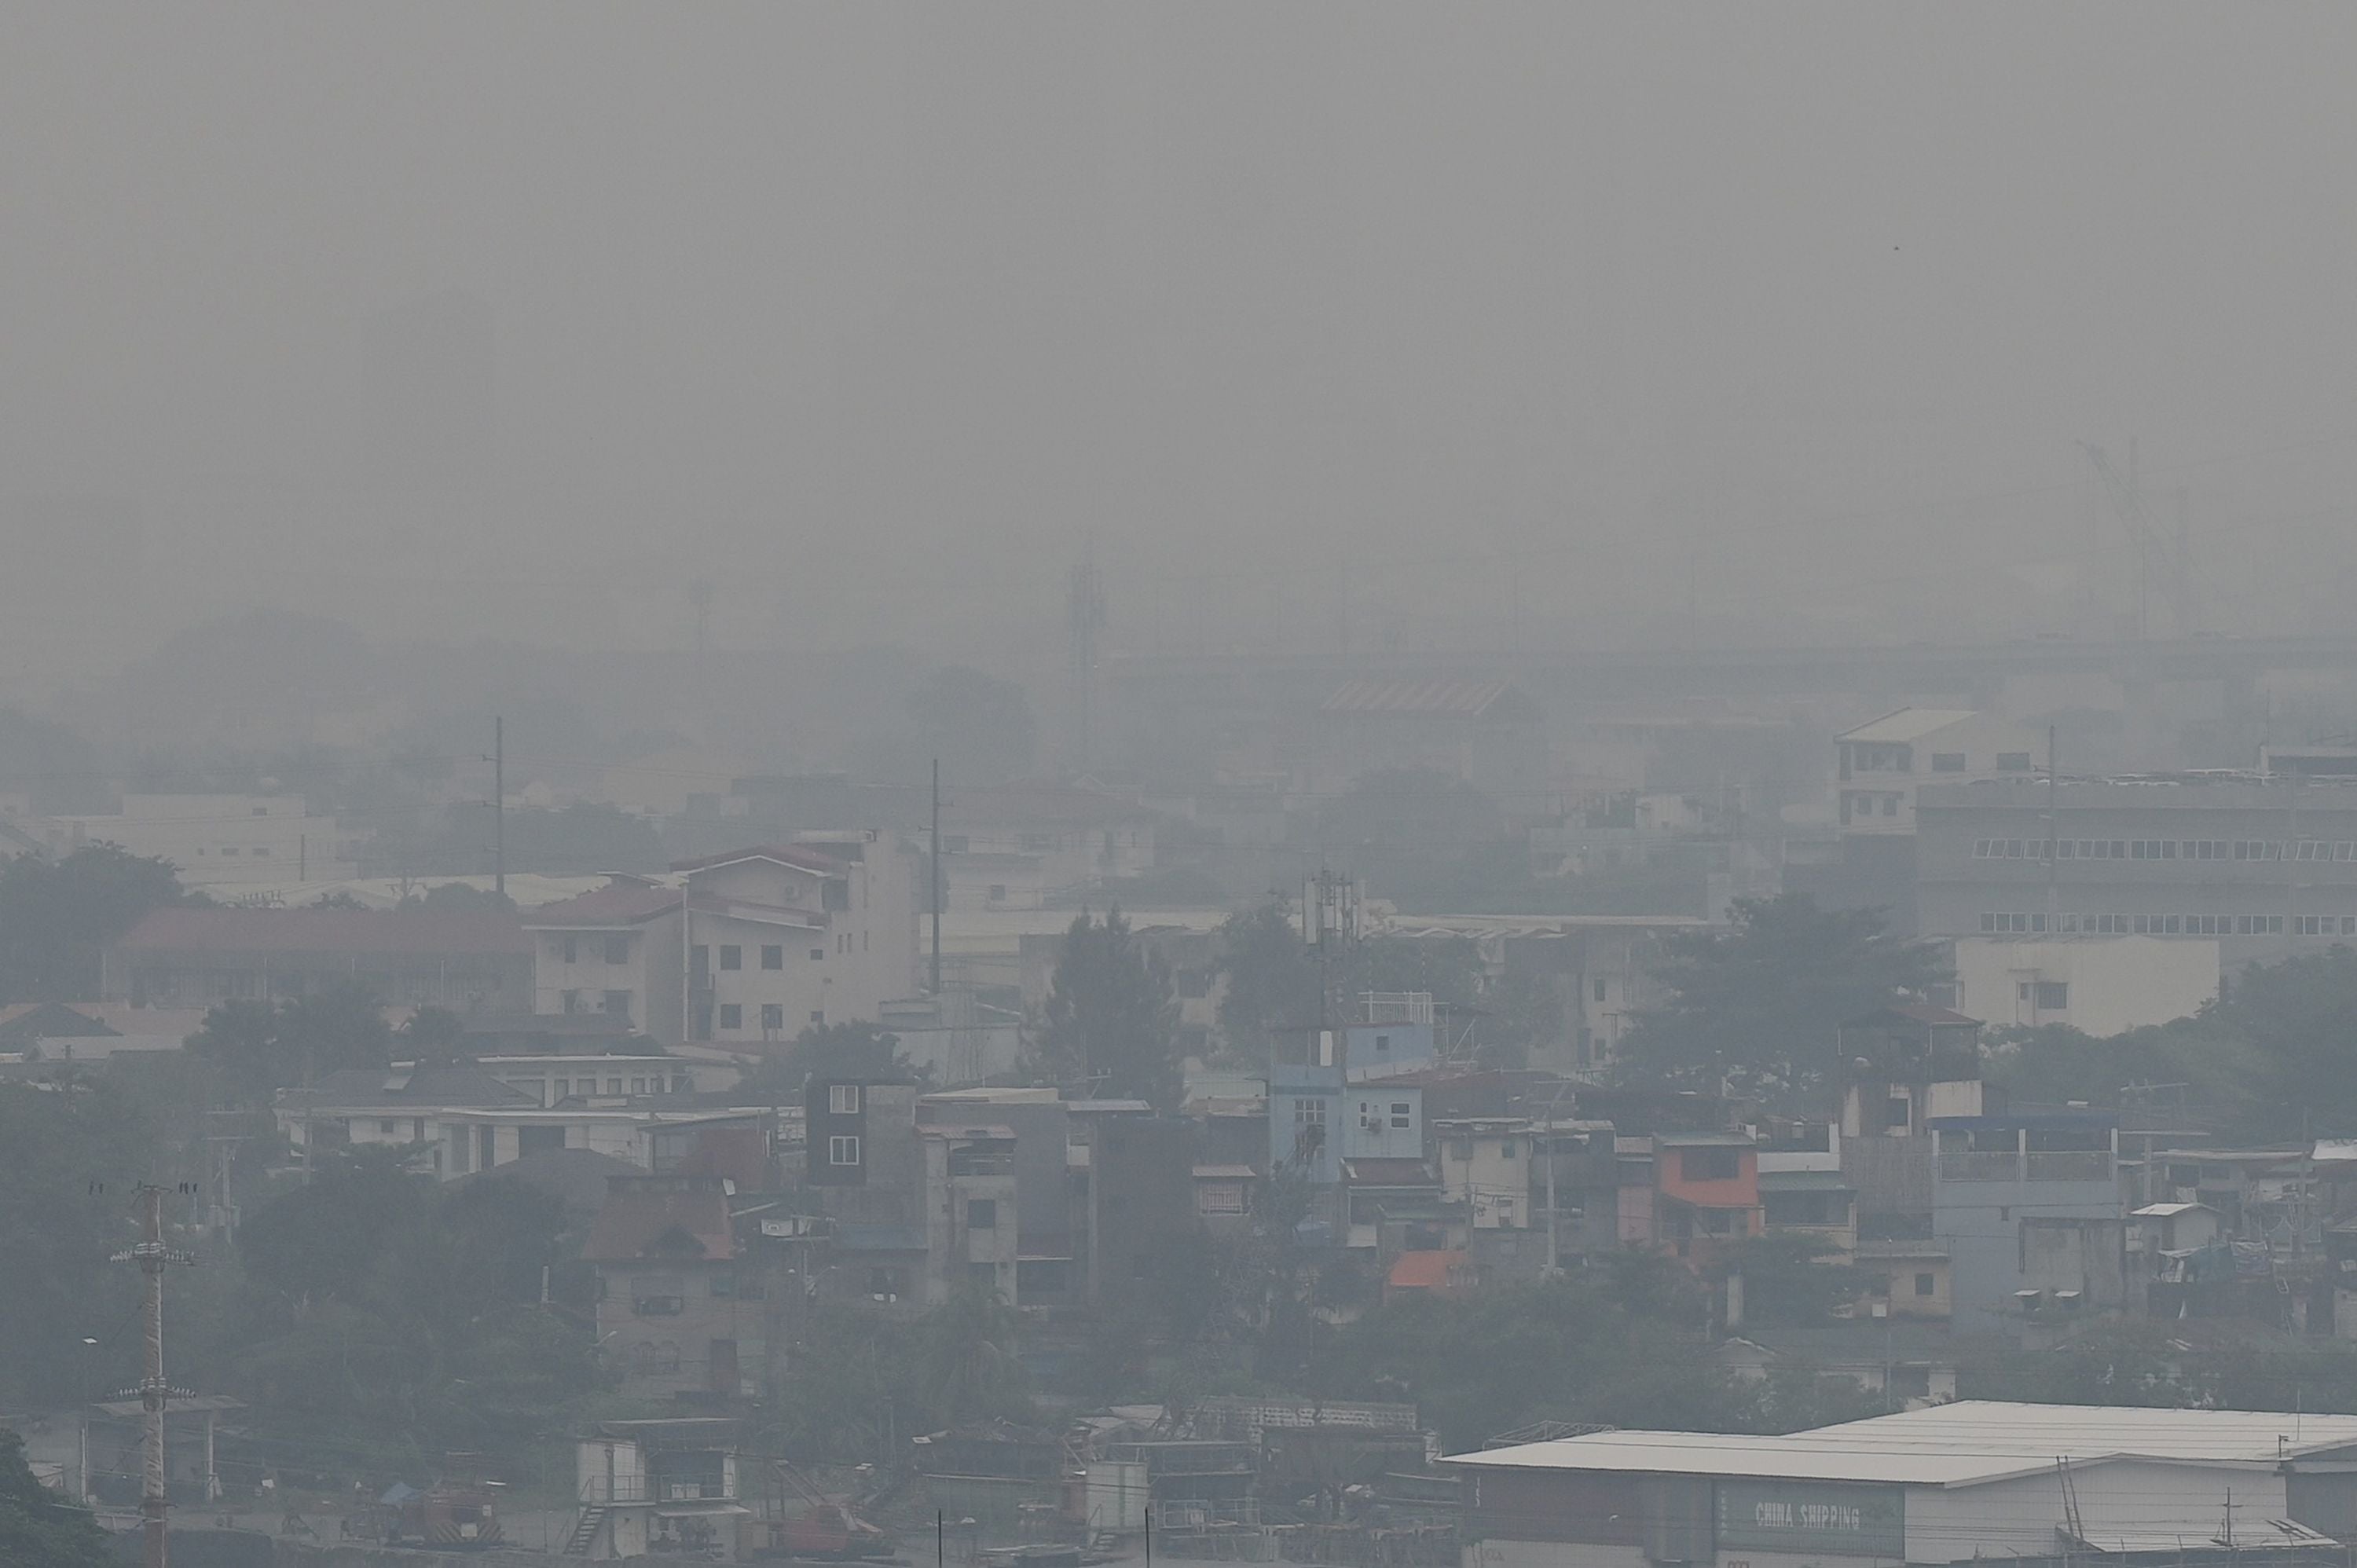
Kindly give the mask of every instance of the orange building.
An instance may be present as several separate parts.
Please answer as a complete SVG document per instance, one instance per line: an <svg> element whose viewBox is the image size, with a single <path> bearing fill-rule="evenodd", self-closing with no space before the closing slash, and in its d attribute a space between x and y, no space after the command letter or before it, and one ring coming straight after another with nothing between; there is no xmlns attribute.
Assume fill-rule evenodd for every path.
<svg viewBox="0 0 2357 1568"><path fill-rule="evenodd" d="M1665 1133L1654 1138L1654 1237L1660 1249L1688 1261L1702 1262L1717 1245L1760 1236L1764 1230L1755 1139L1745 1132Z"/></svg>

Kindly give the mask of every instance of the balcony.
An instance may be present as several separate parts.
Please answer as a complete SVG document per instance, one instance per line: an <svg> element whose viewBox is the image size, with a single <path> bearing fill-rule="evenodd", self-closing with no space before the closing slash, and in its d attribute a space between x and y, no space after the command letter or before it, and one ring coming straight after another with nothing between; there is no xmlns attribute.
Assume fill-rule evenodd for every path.
<svg viewBox="0 0 2357 1568"><path fill-rule="evenodd" d="M1940 1180L1951 1182L2017 1182L2022 1179L2020 1155L2018 1150L1953 1150L1944 1149L1940 1152L1938 1168Z"/></svg>

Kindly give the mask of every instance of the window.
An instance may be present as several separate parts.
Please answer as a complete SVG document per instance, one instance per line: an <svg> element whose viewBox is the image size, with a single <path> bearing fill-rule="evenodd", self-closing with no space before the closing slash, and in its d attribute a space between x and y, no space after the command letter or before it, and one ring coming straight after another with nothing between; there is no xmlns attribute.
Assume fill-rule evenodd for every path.
<svg viewBox="0 0 2357 1568"><path fill-rule="evenodd" d="M760 1026L765 1033L780 1033L783 1027L783 1004L761 1004L760 1014Z"/></svg>
<svg viewBox="0 0 2357 1568"><path fill-rule="evenodd" d="M822 948L813 948L809 950L809 958L813 961L822 961L826 955L825 950Z"/></svg>
<svg viewBox="0 0 2357 1568"><path fill-rule="evenodd" d="M1900 798L1898 794L1886 794L1881 797L1881 814L1886 817L1895 817Z"/></svg>
<svg viewBox="0 0 2357 1568"><path fill-rule="evenodd" d="M2033 983L2033 1006L2041 1011L2067 1010L2069 1004L2069 984L2063 982L2038 981Z"/></svg>
<svg viewBox="0 0 2357 1568"><path fill-rule="evenodd" d="M1516 1206L1513 1197L1501 1197L1495 1200L1494 1210L1498 1225L1512 1228L1515 1223Z"/></svg>
<svg viewBox="0 0 2357 1568"><path fill-rule="evenodd" d="M627 990L608 990L601 993L602 1012L610 1015L618 1015L627 1017L630 1012L631 993Z"/></svg>
<svg viewBox="0 0 2357 1568"><path fill-rule="evenodd" d="M396 1135L398 1131L398 1122L394 1119L381 1119L379 1126L379 1131L382 1135L390 1136Z"/></svg>
<svg viewBox="0 0 2357 1568"><path fill-rule="evenodd" d="M577 957L577 937L569 935L560 939L561 961L567 965L576 963Z"/></svg>
<svg viewBox="0 0 2357 1568"><path fill-rule="evenodd" d="M1688 1148L1680 1153L1681 1179L1690 1182L1731 1180L1739 1178L1741 1168L1740 1151L1733 1147Z"/></svg>
<svg viewBox="0 0 2357 1568"><path fill-rule="evenodd" d="M724 972L742 971L742 946L732 944L724 944L719 947L719 968Z"/></svg>
<svg viewBox="0 0 2357 1568"><path fill-rule="evenodd" d="M1374 1038L1374 1048L1377 1053L1388 1054L1391 1043L1391 1037L1386 1034L1378 1034Z"/></svg>
<svg viewBox="0 0 2357 1568"><path fill-rule="evenodd" d="M619 1096L623 1090L623 1080L618 1077L606 1079L606 1093L609 1096Z"/></svg>
<svg viewBox="0 0 2357 1568"><path fill-rule="evenodd" d="M1056 835L1045 833L1026 833L1021 836L1021 849L1027 853L1043 853L1054 851L1060 847Z"/></svg>
<svg viewBox="0 0 2357 1568"><path fill-rule="evenodd" d="M629 936L625 933L608 934L603 940L603 961L608 964L621 964L629 962Z"/></svg>
<svg viewBox="0 0 2357 1568"><path fill-rule="evenodd" d="M1326 1105L1321 1098L1296 1098L1293 1101L1293 1121L1297 1129L1311 1126L1322 1126L1326 1120Z"/></svg>
<svg viewBox="0 0 2357 1568"><path fill-rule="evenodd" d="M255 846L250 851L253 855L258 857L266 857L272 854L272 850L266 846Z"/></svg>
<svg viewBox="0 0 2357 1568"><path fill-rule="evenodd" d="M233 847L223 847L218 850L218 854L222 856L237 856L240 853L240 849Z"/></svg>
<svg viewBox="0 0 2357 1568"><path fill-rule="evenodd" d="M995 1199L982 1198L970 1198L966 1206L966 1222L969 1230L995 1230L996 1226L996 1207Z"/></svg>
<svg viewBox="0 0 2357 1568"><path fill-rule="evenodd" d="M829 1110L831 1114L841 1115L857 1114L861 1107L861 1087L856 1084L834 1084L829 1087Z"/></svg>
<svg viewBox="0 0 2357 1568"><path fill-rule="evenodd" d="M1599 976L1594 979L1592 984L1593 1000L1599 1004L1608 1001L1608 979Z"/></svg>
<svg viewBox="0 0 2357 1568"><path fill-rule="evenodd" d="M829 1164L837 1167L857 1166L860 1163L860 1139L856 1135L836 1134L829 1137Z"/></svg>
<svg viewBox="0 0 2357 1568"><path fill-rule="evenodd" d="M968 1265L968 1277L974 1283L986 1289L995 1289L996 1282L996 1264L986 1262L970 1262Z"/></svg>
<svg viewBox="0 0 2357 1568"><path fill-rule="evenodd" d="M1509 1138L1501 1141L1500 1151L1500 1158L1511 1161L1519 1157L1519 1145L1515 1140Z"/></svg>
<svg viewBox="0 0 2357 1568"><path fill-rule="evenodd" d="M1913 1293L1918 1298L1930 1297L1936 1294L1936 1274L1929 1272L1917 1272L1913 1278Z"/></svg>
<svg viewBox="0 0 2357 1568"><path fill-rule="evenodd" d="M993 903L1003 903L1008 898L1007 885L1002 884L993 884L988 886L986 892L986 901Z"/></svg>
<svg viewBox="0 0 2357 1568"><path fill-rule="evenodd" d="M1931 771L1937 773L1961 773L1966 770L1966 756L1962 753L1933 753L1931 757Z"/></svg>
<svg viewBox="0 0 2357 1568"><path fill-rule="evenodd" d="M1233 1215L1245 1213L1244 1190L1241 1182L1206 1182L1198 1187L1199 1213Z"/></svg>
<svg viewBox="0 0 2357 1568"><path fill-rule="evenodd" d="M1889 1375L1889 1392L1902 1398L1929 1398L1931 1369L1924 1366L1900 1366L1890 1369Z"/></svg>
<svg viewBox="0 0 2357 1568"><path fill-rule="evenodd" d="M945 854L964 854L968 852L970 844L969 835L962 834L946 834L942 838L942 851Z"/></svg>
<svg viewBox="0 0 2357 1568"><path fill-rule="evenodd" d="M742 1028L742 1005L737 1004L723 1004L718 1006L718 1027L724 1031L735 1031Z"/></svg>
<svg viewBox="0 0 2357 1568"><path fill-rule="evenodd" d="M2027 772L2032 769L2031 755L2026 752L2004 752L1996 754L1996 768L1999 772Z"/></svg>
<svg viewBox="0 0 2357 1568"><path fill-rule="evenodd" d="M809 1023L813 1026L824 1026L825 1019L823 1010L813 1010L809 1015Z"/></svg>
<svg viewBox="0 0 2357 1568"><path fill-rule="evenodd" d="M783 949L781 944L763 945L760 950L760 966L765 971L781 971L783 966Z"/></svg>
<svg viewBox="0 0 2357 1568"><path fill-rule="evenodd" d="M1394 1129L1407 1129L1411 1122L1411 1102L1392 1102L1390 1106L1390 1125Z"/></svg>
<svg viewBox="0 0 2357 1568"><path fill-rule="evenodd" d="M683 1310L683 1297L678 1294L637 1296L633 1299L633 1312L639 1316L679 1316Z"/></svg>

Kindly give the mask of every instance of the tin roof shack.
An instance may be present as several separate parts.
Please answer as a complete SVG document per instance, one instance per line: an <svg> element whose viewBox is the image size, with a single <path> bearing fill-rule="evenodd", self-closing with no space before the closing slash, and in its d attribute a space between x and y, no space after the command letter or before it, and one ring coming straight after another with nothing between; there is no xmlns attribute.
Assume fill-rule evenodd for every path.
<svg viewBox="0 0 2357 1568"><path fill-rule="evenodd" d="M697 1553L721 1549L735 1537L735 1520L752 1513L739 1499L737 1455L742 1423L731 1419L705 1417L604 1422L576 1443L576 1512L564 1552L597 1560L636 1558L651 1553Z"/></svg>
<svg viewBox="0 0 2357 1568"><path fill-rule="evenodd" d="M1002 1544L1053 1539L1059 1530L1074 1457L1063 1438L1053 1431L1002 1422L924 1434L912 1440L912 1466L922 1479L926 1504L952 1520L973 1519L983 1541Z"/></svg>
<svg viewBox="0 0 2357 1568"><path fill-rule="evenodd" d="M1544 1568L1567 1561L1617 1564L1867 1563L1942 1564L1998 1556L2054 1562L2095 1553L2126 1563L2246 1561L2257 1550L2278 1561L2339 1562L2343 1549L2331 1538L2357 1522L2357 1417L2308 1417L2298 1434L2286 1434L2280 1414L1961 1402L1770 1438L1674 1432L1606 1432L1455 1456L1442 1462L1465 1477L1467 1557L1498 1568Z"/></svg>

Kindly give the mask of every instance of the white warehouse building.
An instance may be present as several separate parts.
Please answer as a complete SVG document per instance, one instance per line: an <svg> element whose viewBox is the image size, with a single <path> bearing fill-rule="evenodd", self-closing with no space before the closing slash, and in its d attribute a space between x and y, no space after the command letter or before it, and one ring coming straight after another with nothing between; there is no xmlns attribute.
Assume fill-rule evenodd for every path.
<svg viewBox="0 0 2357 1568"><path fill-rule="evenodd" d="M1793 1568L1840 1562L1942 1565L1983 1557L2172 1563L2234 1551L2293 1556L2309 1549L2342 1563L2341 1541L2357 1534L2357 1416L1963 1402L1775 1437L1614 1430L1459 1455L1445 1461L1465 1478L1465 1568L1646 1568L1673 1563L1729 1568Z"/></svg>

